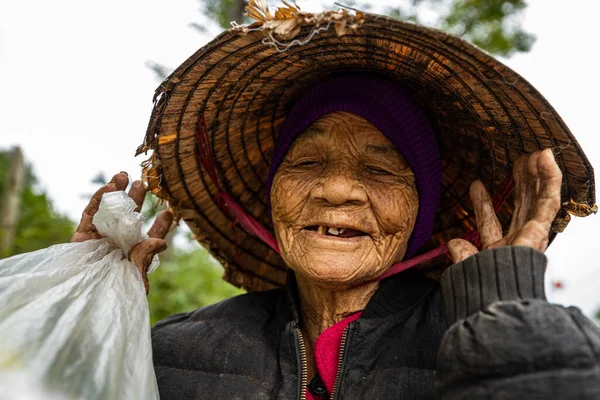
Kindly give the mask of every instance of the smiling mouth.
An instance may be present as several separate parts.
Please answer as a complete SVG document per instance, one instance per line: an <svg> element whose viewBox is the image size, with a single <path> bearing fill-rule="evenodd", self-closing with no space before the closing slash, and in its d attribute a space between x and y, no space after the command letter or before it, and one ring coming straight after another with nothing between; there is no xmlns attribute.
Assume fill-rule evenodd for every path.
<svg viewBox="0 0 600 400"><path fill-rule="evenodd" d="M341 228L319 225L315 225L313 226L309 226L304 229L316 232L322 235L343 238L351 238L363 236L370 236L365 232L349 228Z"/></svg>

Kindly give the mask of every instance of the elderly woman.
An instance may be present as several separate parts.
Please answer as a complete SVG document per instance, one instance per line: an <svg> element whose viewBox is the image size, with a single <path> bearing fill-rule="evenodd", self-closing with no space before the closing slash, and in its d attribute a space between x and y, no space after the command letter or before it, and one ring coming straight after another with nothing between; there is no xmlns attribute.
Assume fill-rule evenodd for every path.
<svg viewBox="0 0 600 400"><path fill-rule="evenodd" d="M369 43L385 47L374 35L385 28L435 41L441 59L448 43L462 46L462 53L473 52L488 62L492 59L463 42L424 28L362 14L335 13L303 14L296 10L245 28L235 28L193 56L162 85L145 150L151 146L156 152L146 167L146 180L153 192L169 200L175 212L189 224L200 240L227 266L227 279L254 291L208 307L168 318L153 328L154 363L162 399L260 399L573 398L600 397L600 330L577 310L548 304L544 295L545 250L556 226L567 224L561 199L562 172L550 148L527 153L522 145L515 158L501 142L519 126L523 143L557 133L538 122L557 117L536 91L510 70L511 89L528 95L528 128L517 117L526 107L509 109L510 95L481 106L476 89L451 90L452 73L440 72L439 93L425 88L440 65L405 47L394 47L391 57L402 56L420 75L416 78L409 69L394 68L389 59L377 68L377 54L361 53L356 62L334 45L341 42L355 47L369 37ZM152 255L162 250L172 214L161 213L147 240L137 245L129 255L144 275ZM449 194L471 176L470 159L483 150L487 155L476 174L494 185L504 181L493 200L479 179L471 184L468 196L452 200ZM83 240L96 235L90 221L102 193L126 187L127 175L119 174L93 198L74 239ZM492 178L503 169L497 153L506 152L514 173L514 197L510 177ZM443 268L446 248L453 263L437 282L430 267L426 276L422 262ZM335 24L337 33L318 31L328 40L307 50L318 26ZM289 78L278 80L268 66L278 59L287 66ZM306 54L286 54L282 39L296 40ZM484 75L503 66L494 60L473 68ZM493 120L506 111L515 125L493 125ZM468 140L470 128L487 131L487 139ZM133 185L131 195L140 205L145 193L141 185ZM324 69L335 55L342 54L343 68ZM261 140L270 141L268 162L260 154ZM242 86L247 73L260 66L264 71ZM474 125L457 117L490 116ZM311 53L332 46L332 54L320 58ZM438 63L459 72L450 57ZM462 134L464 140L450 152L448 145ZM495 83L489 92L498 94L508 89ZM257 151L239 155L241 143ZM470 198L475 216L461 205ZM436 248L449 234L460 237ZM271 130L264 127L265 115L271 116ZM563 168L576 168L563 157ZM260 56L250 44L260 42ZM572 139L565 126L559 133ZM513 196L514 208L503 200ZM257 268L243 270L244 261ZM236 59L227 58L247 47ZM262 290L283 283L285 288ZM570 150L580 150L573 139ZM536 103L549 115L539 114Z"/></svg>

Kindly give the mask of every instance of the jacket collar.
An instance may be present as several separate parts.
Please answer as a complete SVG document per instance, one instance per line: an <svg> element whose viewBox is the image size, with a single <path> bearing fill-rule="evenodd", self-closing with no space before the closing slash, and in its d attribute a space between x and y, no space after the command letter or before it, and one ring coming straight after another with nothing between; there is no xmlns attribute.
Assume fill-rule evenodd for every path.
<svg viewBox="0 0 600 400"><path fill-rule="evenodd" d="M380 286L367 305L362 314L361 319L383 318L403 312L413 307L424 299L428 293L436 287L438 283L428 278L418 270L411 269L395 275L381 281ZM282 292L277 305L277 318L283 323L293 322L298 323L300 318L300 312L298 292L295 275L290 269L286 285Z"/></svg>

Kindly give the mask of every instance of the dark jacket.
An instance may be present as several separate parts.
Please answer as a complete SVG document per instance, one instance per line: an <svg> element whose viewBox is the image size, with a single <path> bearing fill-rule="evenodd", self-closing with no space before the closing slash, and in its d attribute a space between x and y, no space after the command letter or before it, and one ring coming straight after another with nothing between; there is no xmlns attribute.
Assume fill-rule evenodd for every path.
<svg viewBox="0 0 600 400"><path fill-rule="evenodd" d="M451 267L444 275L440 284L426 278L417 271L408 271L384 280L359 319L349 325L335 395L339 399L549 399L600 399L600 329L574 309L549 304L544 300L543 277L546 260L542 253L523 247L507 247L483 252ZM185 314L175 315L157 324L152 333L155 368L162 400L205 399L300 399L303 393L303 348L299 334L298 304L293 280L285 290L246 294ZM444 301L447 323L444 322Z"/></svg>

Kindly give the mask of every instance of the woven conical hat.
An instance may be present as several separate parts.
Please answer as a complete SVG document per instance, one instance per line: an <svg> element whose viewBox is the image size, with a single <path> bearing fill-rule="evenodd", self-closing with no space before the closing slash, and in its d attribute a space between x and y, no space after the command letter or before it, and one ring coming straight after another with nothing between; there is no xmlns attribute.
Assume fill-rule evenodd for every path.
<svg viewBox="0 0 600 400"><path fill-rule="evenodd" d="M260 21L252 25L230 29L196 52L169 76L156 91L155 103L145 141L138 152L151 152L151 157L144 165L146 182L153 193L168 201L174 212L187 223L199 241L224 265L226 281L250 290L263 290L284 285L287 268L279 255L260 240L233 224L228 214L218 207L218 190L199 157L196 137L201 124L205 122L217 183L251 215L268 229L272 229L265 190L272 150L281 124L295 99L314 83L340 71L360 71L381 74L412 88L429 114L439 140L443 165L443 190L433 236L423 250L430 249L475 227L468 191L472 180L480 179L492 193L501 186L518 155L552 147L563 174L562 207L553 225L551 237L565 228L571 214L585 216L595 211L593 169L574 137L557 113L541 94L523 78L491 56L463 40L440 31L377 15L344 10L319 14L302 13L291 7L280 9L274 17L251 1L249 14ZM497 214L504 228L508 227L512 213L511 198ZM446 263L438 260L438 268Z"/></svg>

